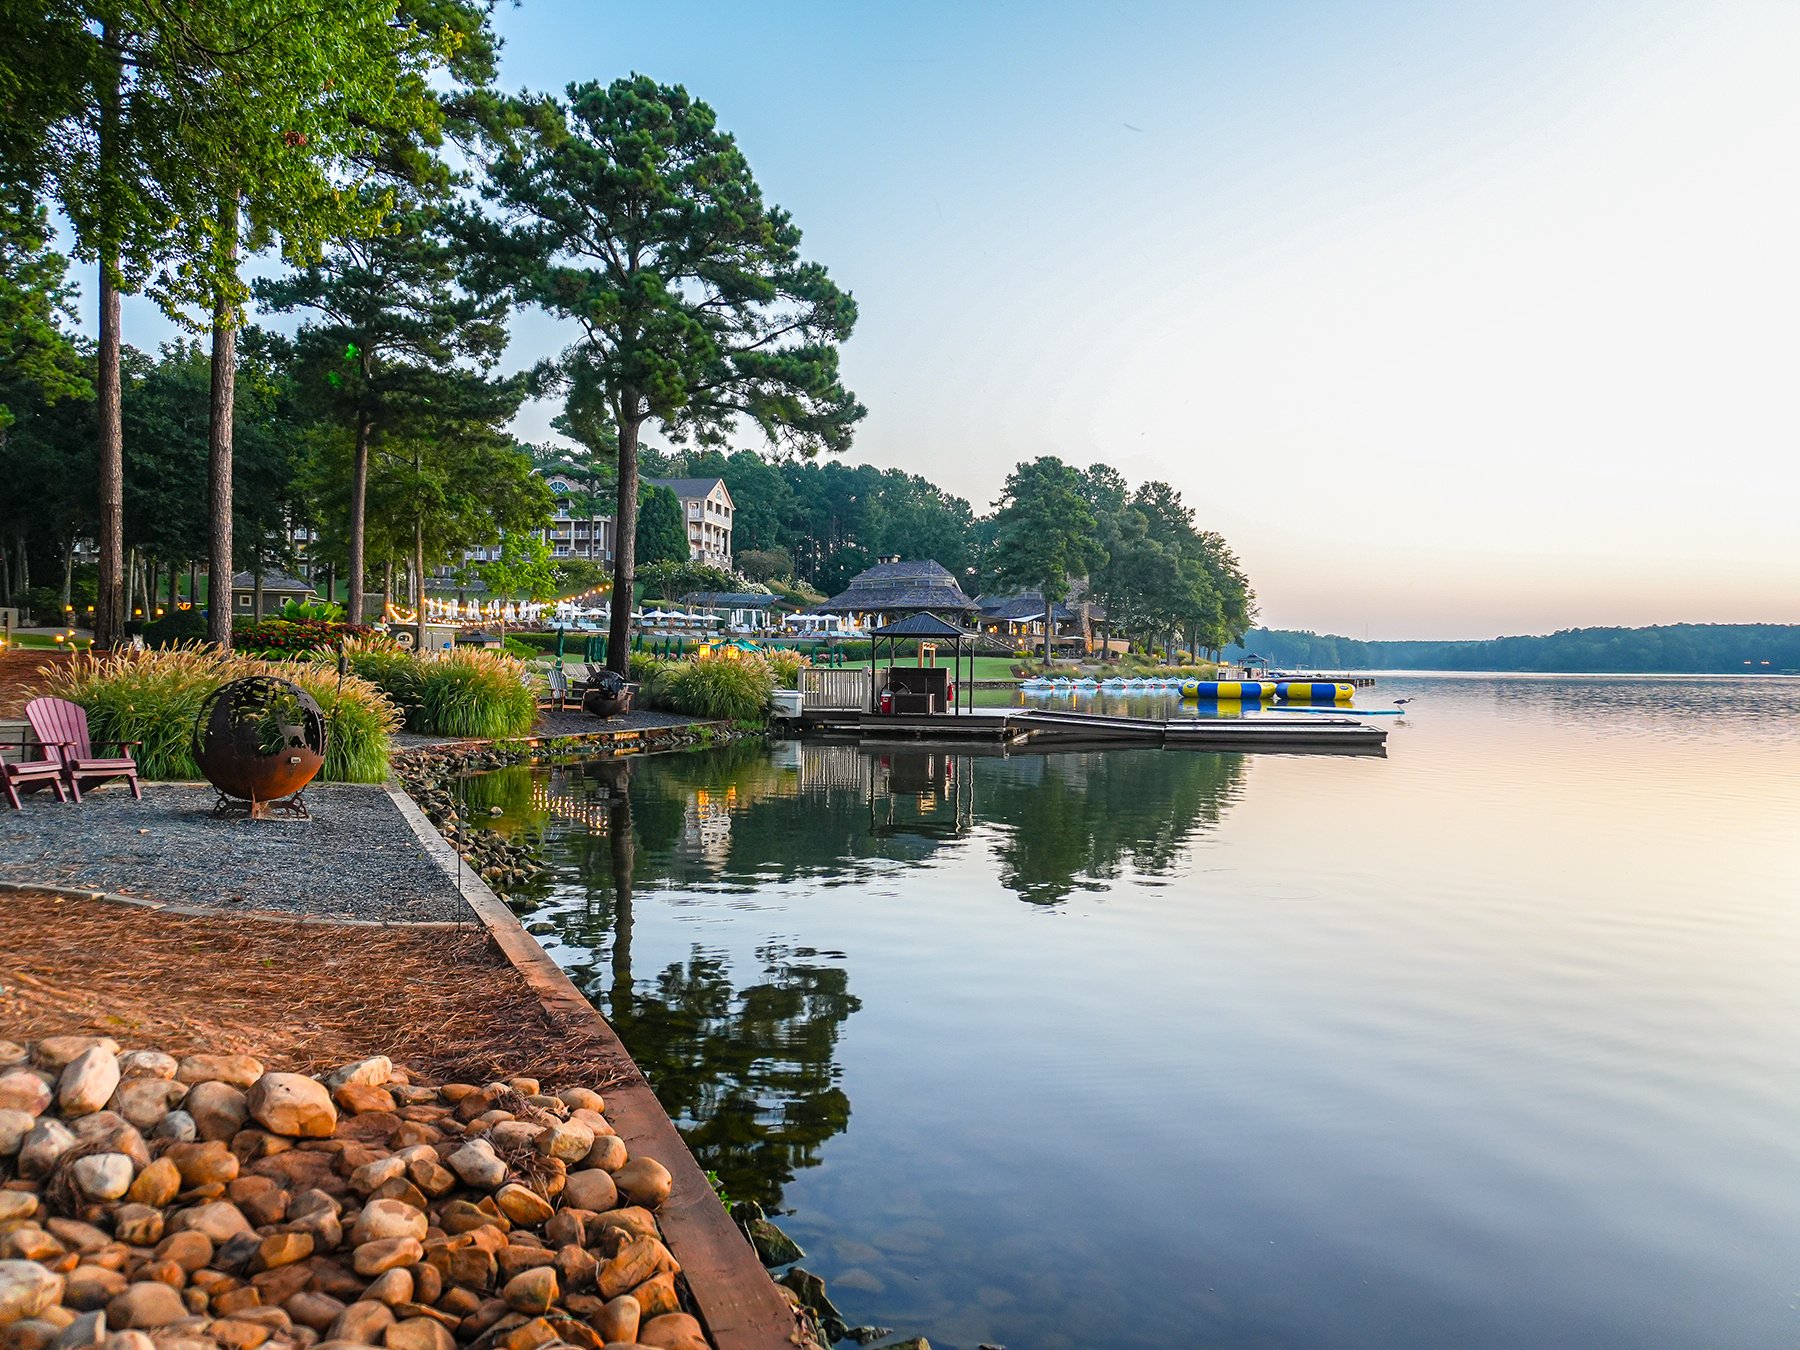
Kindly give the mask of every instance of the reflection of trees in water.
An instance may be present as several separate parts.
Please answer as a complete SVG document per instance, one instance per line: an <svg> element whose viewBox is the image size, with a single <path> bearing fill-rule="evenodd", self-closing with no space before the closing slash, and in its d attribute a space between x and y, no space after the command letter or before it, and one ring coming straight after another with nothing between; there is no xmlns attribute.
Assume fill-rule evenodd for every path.
<svg viewBox="0 0 1800 1350"><path fill-rule="evenodd" d="M997 848L1002 884L1032 904L1058 903L1085 884L1115 879L1126 865L1144 875L1166 874L1177 864L1196 832L1215 826L1241 791L1245 765L1240 755L1164 750L1117 750L1074 754L1024 755L979 763L977 817L1003 828Z"/></svg>
<svg viewBox="0 0 1800 1350"><path fill-rule="evenodd" d="M659 1100L684 1125L683 1134L704 1165L718 1171L729 1194L774 1206L797 1169L817 1164L819 1146L847 1126L851 1104L838 1085L841 1071L834 1058L841 1024L861 1003L847 991L847 974L840 966L814 964L777 945L758 949L762 979L738 988L724 956L695 947L686 962L667 965L651 988L611 1007L613 1024L651 1078Z"/></svg>
<svg viewBox="0 0 1800 1350"><path fill-rule="evenodd" d="M584 765L589 790L606 801L606 832L569 839L589 887L584 911L564 916L568 940L608 954L605 972L596 961L572 966L570 973L606 1014L703 1165L719 1172L729 1194L775 1207L796 1169L817 1164L819 1145L846 1127L851 1112L834 1055L841 1023L861 1005L847 990L847 973L838 965L810 963L810 951L791 952L773 944L758 949L762 978L738 989L726 958L695 946L687 961L670 963L647 988L638 988L633 968L634 907L646 830L665 848L681 838L684 814L665 810L674 793L634 790L632 760Z"/></svg>

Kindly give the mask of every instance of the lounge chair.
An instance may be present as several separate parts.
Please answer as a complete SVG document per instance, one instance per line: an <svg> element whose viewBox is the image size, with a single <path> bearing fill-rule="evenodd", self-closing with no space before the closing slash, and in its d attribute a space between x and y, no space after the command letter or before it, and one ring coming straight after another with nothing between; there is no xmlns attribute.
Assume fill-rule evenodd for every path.
<svg viewBox="0 0 1800 1350"><path fill-rule="evenodd" d="M43 746L46 757L58 761L62 771L62 780L78 803L81 799L82 781L105 783L115 778L126 778L135 799L141 800L138 768L130 752L142 744L138 741L101 741L98 745L114 748L124 753L117 756L96 756L89 734L86 711L77 704L59 698L37 698L25 706L26 718Z"/></svg>
<svg viewBox="0 0 1800 1350"><path fill-rule="evenodd" d="M47 786L53 790L58 801L68 801L63 783L61 763L56 759L47 757L38 759L7 760L0 757L0 786L13 810L22 809L20 790L33 790ZM14 748L24 751L38 748L37 743L23 740L0 741L0 748Z"/></svg>

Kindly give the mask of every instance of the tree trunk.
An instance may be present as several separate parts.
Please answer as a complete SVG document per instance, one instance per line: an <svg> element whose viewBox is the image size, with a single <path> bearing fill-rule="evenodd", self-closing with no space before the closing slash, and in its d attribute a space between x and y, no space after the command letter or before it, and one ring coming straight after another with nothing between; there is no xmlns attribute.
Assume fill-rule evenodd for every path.
<svg viewBox="0 0 1800 1350"><path fill-rule="evenodd" d="M199 573L197 560L190 559L188 582L188 601L191 607L199 607L198 580Z"/></svg>
<svg viewBox="0 0 1800 1350"><path fill-rule="evenodd" d="M75 627L74 620L69 618L72 611L72 577L75 543L74 537L70 537L65 541L64 552L64 570L61 599L65 619L69 619L68 627Z"/></svg>
<svg viewBox="0 0 1800 1350"><path fill-rule="evenodd" d="M637 517L639 421L621 419L618 435L618 480L615 513L614 578L609 629L608 667L621 675L629 675L631 623L635 577L635 533ZM635 406L635 399L624 400L626 407Z"/></svg>
<svg viewBox="0 0 1800 1350"><path fill-rule="evenodd" d="M415 636L415 651L422 652L426 649L426 619L424 607L424 557L423 516L419 515L415 517L412 566L415 578L415 600L416 608L414 632Z"/></svg>
<svg viewBox="0 0 1800 1350"><path fill-rule="evenodd" d="M137 565L137 550L133 548L127 551L124 572L123 611L127 624L132 617L136 599Z"/></svg>
<svg viewBox="0 0 1800 1350"><path fill-rule="evenodd" d="M208 641L220 651L231 650L234 596L231 589L233 558L233 417L235 400L236 340L234 318L226 295L216 296L212 316L211 399L209 413L210 552L209 557L210 583ZM228 262L237 258L238 202L235 191L227 191L218 206L219 235ZM223 604L218 595L223 580Z"/></svg>
<svg viewBox="0 0 1800 1350"><path fill-rule="evenodd" d="M253 599L252 612L254 621L260 622L264 615L265 592L263 568L260 557L253 563Z"/></svg>
<svg viewBox="0 0 1800 1350"><path fill-rule="evenodd" d="M393 605L394 583L394 573L395 569L393 561L389 560L384 564L381 621L386 622Z"/></svg>
<svg viewBox="0 0 1800 1350"><path fill-rule="evenodd" d="M1054 663L1053 649L1053 613L1054 603L1046 593L1044 597L1045 608L1044 615L1044 649L1046 666Z"/></svg>
<svg viewBox="0 0 1800 1350"><path fill-rule="evenodd" d="M119 256L116 240L104 240L99 249L98 342L96 357L96 408L98 423L97 485L99 508L97 593L94 620L94 647L104 650L116 646L123 634L123 497L120 297L117 287ZM111 25L102 25L102 47L111 62L100 98L99 156L102 179L109 184L117 167L122 70L113 54Z"/></svg>
<svg viewBox="0 0 1800 1350"><path fill-rule="evenodd" d="M326 593L325 597L328 602L336 603L336 571L335 564L326 567Z"/></svg>
<svg viewBox="0 0 1800 1350"><path fill-rule="evenodd" d="M11 551L6 547L0 544L0 605L4 604L14 596L14 592L11 582Z"/></svg>
<svg viewBox="0 0 1800 1350"><path fill-rule="evenodd" d="M351 493L348 571L349 589L347 618L350 623L365 623L363 595L366 571L366 555L365 513L369 468L371 426L368 417L359 415L354 449L352 489Z"/></svg>

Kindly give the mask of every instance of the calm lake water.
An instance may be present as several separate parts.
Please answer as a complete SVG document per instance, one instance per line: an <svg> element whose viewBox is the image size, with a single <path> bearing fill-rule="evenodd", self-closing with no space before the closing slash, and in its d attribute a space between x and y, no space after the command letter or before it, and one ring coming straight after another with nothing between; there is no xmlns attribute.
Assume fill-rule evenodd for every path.
<svg viewBox="0 0 1800 1350"><path fill-rule="evenodd" d="M1366 706L1414 697L1381 758L1143 750L1001 757L788 744L486 775L467 791L543 841L556 878L529 923L618 1030L728 1193L775 1207L850 1321L888 1325L952 1350L1105 1347L1759 1347L1800 1344L1800 680L1384 677Z"/></svg>

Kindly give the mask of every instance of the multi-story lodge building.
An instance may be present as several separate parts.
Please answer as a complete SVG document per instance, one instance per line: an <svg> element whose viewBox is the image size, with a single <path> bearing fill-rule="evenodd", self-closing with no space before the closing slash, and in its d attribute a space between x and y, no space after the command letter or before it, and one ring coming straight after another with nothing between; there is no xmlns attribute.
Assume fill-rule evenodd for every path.
<svg viewBox="0 0 1800 1350"><path fill-rule="evenodd" d="M644 480L649 484L673 491L681 501L687 528L691 560L729 570L732 566L732 531L735 506L724 481L717 477L705 478L653 478Z"/></svg>

